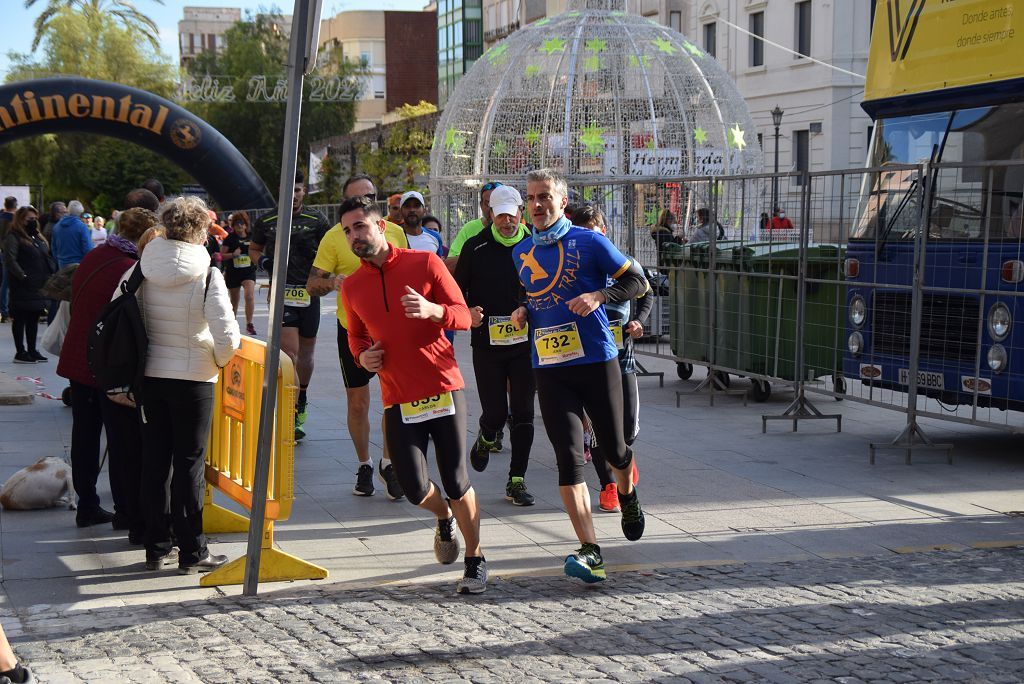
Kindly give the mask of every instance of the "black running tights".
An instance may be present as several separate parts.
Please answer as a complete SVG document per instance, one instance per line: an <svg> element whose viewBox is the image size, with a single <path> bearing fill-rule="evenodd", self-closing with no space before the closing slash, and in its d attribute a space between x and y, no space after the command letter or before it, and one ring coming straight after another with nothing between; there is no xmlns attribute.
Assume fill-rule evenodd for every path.
<svg viewBox="0 0 1024 684"><path fill-rule="evenodd" d="M622 470L630 466L633 453L625 441L623 426L622 377L617 358L602 363L586 364L535 369L535 374L541 411L547 435L554 449L559 475L559 486L569 486L584 483L583 416L585 412L590 417L598 442L605 446L605 456L611 465Z"/></svg>

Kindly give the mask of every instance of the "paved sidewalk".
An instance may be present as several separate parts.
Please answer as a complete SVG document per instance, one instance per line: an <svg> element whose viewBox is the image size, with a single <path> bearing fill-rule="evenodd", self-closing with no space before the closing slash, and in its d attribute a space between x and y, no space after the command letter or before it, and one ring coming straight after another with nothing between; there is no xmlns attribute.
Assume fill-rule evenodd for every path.
<svg viewBox="0 0 1024 684"><path fill-rule="evenodd" d="M962 562L986 567L1009 563L994 582L1005 605L990 614L989 598L945 593L949 586L922 587L921 601L948 604L956 619L999 622L1019 615L1018 552L990 548L1024 544L1024 520L1011 513L1024 509L1020 437L958 425L925 421L933 438L956 444L954 466L940 455L919 454L908 468L896 452L881 452L876 466L868 466L867 443L888 440L902 428L901 415L848 401L827 407L844 415L841 435L828 422L802 423L799 434L777 422L761 435L761 413L781 413L790 399L780 392L767 403L744 406L735 397L720 397L712 408L704 395L684 397L678 409L674 392L694 385L675 381L674 364L656 361L648 365L667 374L664 389L652 378L641 378L640 495L647 514L647 533L638 544L622 540L618 515L594 513L611 581L592 592L561 576L561 560L576 544L558 496L553 455L540 423L527 481L539 503L519 509L504 501L508 451L494 455L486 473L470 472L482 506L483 544L496 585L475 610L450 595L462 565L438 567L432 555L432 519L406 502L390 502L381 491L369 499L352 496L356 459L344 425L345 405L337 360L333 307L324 307L306 440L296 451L296 502L291 519L276 528L280 548L329 568L329 580L262 585L257 603L239 600L240 587L199 589L196 578L143 571L143 552L108 527L78 530L71 511L4 512L0 518L0 551L3 593L0 620L32 661L53 661L51 674L88 672L75 662L109 640L109 655L148 667L150 681L166 681L161 665L188 658L203 681L237 681L224 665L242 647L250 658L274 657L275 649L319 654L317 643L277 642L280 612L252 612L260 601L287 606L327 605L338 612L317 629L371 663L365 678L476 678L472 670L449 670L440 656L417 660L411 654L469 648L473 639L462 630L452 643L384 638L399 650L384 651L379 635L392 633L391 614L404 612L402 631L428 631L443 618L460 625L484 624L491 639L504 638L500 624L514 624L531 638L521 642L540 678L564 678L568 661L544 671L542 650L553 643L553 653L597 672L647 652L629 645L636 635L647 635L684 669L691 660L677 660L682 642L657 635L660 620L685 632L690 601L706 601L708 615L698 628L712 630L718 613L740 615L760 605L759 592L733 596L729 578L750 576L754 587L781 571L792 585L829 583L828 574L843 567L860 576L842 590L850 602L902 600L899 581L885 598L863 581L876 568L902 573L954 571ZM38 396L31 406L0 406L0 480L43 457L68 453L72 412L59 401ZM185 616L195 609L208 620L253 621L257 636L208 653L191 643ZM23 386L58 397L66 383L54 375L56 362L15 367L9 327L0 326L0 372L40 378L41 386L22 381ZM580 627L589 610L595 611L586 625L617 624L609 639L619 659L589 657L605 637L587 637ZM466 333L455 343L466 380L471 427L479 416ZM335 654L301 676L331 682L321 667L339 674L357 663ZM245 553L245 535L220 535L212 548L233 558ZM790 594L765 597L763 620L785 619ZM1021 637L1016 622L979 638L982 645ZM373 382L373 456L380 457L379 388ZM150 620L155 630L104 627L106 620ZM501 652L493 678L501 678L504 666L519 669L517 650ZM421 670L388 670L387 654L411 658ZM345 635L357 612L373 626L373 611L386 622ZM634 674L635 680L668 679L683 672L667 669ZM703 599L688 592L701 577L718 578ZM265 334L267 309L260 307L256 325ZM1005 670L1018 671L1017 661L999 656ZM121 642L155 654L151 662ZM109 487L101 476L101 497L109 505ZM878 620L898 617L899 610L890 606ZM898 621L886 630L897 635L906 627ZM590 646L575 650L567 644L574 639ZM561 614L571 615L570 625L556 624ZM384 604L363 604L379 594Z"/></svg>

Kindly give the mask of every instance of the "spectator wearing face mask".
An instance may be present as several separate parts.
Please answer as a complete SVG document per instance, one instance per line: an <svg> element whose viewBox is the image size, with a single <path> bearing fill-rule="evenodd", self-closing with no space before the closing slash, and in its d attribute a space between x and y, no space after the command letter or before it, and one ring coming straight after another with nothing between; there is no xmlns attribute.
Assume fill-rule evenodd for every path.
<svg viewBox="0 0 1024 684"><path fill-rule="evenodd" d="M47 357L40 354L36 347L39 318L48 303L41 289L55 269L50 257L49 246L41 234L38 213L32 205L25 205L17 210L4 244L4 267L10 271L10 308L13 320L12 330L16 349L15 363L33 364L47 361Z"/></svg>
<svg viewBox="0 0 1024 684"><path fill-rule="evenodd" d="M772 220L771 221L771 230L793 230L794 226L791 220L787 216L784 210L781 210L780 207L774 207Z"/></svg>

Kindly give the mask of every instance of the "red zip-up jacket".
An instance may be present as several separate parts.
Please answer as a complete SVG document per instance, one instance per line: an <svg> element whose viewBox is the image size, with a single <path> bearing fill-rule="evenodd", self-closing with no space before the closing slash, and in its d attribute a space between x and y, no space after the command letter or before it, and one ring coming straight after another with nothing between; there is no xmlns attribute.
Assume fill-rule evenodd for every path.
<svg viewBox="0 0 1024 684"><path fill-rule="evenodd" d="M342 300L348 315L348 341L355 360L376 341L380 341L385 352L382 369L379 373L383 404L387 406L419 400L443 392L463 389L464 381L457 365L452 345L443 334L444 329L468 330L471 326L471 316L460 289L440 258L433 253L392 247L390 255L380 269L366 261L342 282ZM410 286L429 301L444 307L444 317L440 323L406 317L400 298L406 294L405 286Z"/></svg>

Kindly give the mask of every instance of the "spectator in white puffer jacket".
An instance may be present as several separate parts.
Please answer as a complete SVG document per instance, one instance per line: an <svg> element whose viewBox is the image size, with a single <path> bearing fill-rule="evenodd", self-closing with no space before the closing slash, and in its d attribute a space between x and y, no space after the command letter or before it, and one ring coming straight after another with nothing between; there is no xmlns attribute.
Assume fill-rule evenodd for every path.
<svg viewBox="0 0 1024 684"><path fill-rule="evenodd" d="M142 504L146 525L146 568L155 570L177 561L180 574L212 570L227 561L226 556L210 554L202 530L204 482L204 452L210 427L218 369L229 361L240 344L240 333L221 272L210 268L210 258L205 246L210 219L206 205L200 199L179 197L161 206L160 219L166 235L149 241L139 263L145 278L138 296L149 340L142 396L143 442ZM168 478L170 478L170 526L166 515ZM171 525L180 551L175 553L171 539Z"/></svg>

